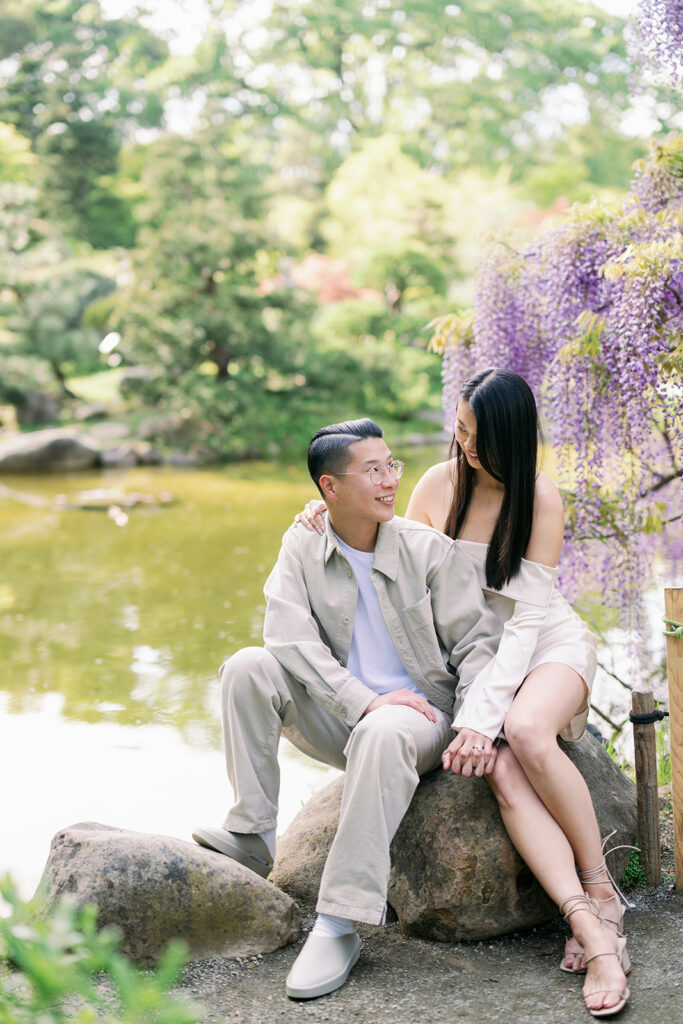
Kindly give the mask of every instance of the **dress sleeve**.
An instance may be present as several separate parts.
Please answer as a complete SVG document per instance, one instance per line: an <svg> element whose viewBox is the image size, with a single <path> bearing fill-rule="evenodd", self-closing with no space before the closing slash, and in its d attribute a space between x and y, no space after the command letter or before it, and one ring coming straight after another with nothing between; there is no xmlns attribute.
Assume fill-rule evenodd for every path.
<svg viewBox="0 0 683 1024"><path fill-rule="evenodd" d="M494 740L500 734L509 708L528 671L528 667L536 646L540 629L546 617L553 590L557 569L523 559L518 574L499 591L492 592L512 599L514 603L512 615L505 623L497 654L479 673L466 690L453 723L453 729L470 728Z"/></svg>

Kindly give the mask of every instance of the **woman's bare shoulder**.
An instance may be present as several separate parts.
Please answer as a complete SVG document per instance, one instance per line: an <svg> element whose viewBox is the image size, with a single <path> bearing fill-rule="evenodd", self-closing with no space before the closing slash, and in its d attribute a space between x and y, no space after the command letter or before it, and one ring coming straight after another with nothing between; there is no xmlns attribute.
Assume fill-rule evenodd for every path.
<svg viewBox="0 0 683 1024"><path fill-rule="evenodd" d="M445 521L450 501L452 486L452 463L448 460L429 467L417 482L412 492L406 513L406 518L426 523L438 529L442 529Z"/></svg>

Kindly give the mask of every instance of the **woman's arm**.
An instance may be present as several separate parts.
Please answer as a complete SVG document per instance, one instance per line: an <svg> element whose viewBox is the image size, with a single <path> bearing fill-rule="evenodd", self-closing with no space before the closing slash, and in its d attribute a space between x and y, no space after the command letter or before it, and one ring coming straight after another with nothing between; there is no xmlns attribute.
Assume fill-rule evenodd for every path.
<svg viewBox="0 0 683 1024"><path fill-rule="evenodd" d="M525 679L552 594L557 560L561 548L564 520L561 500L556 486L543 475L538 481L531 539L519 573L500 592L514 599L513 613L505 623L497 654L479 674L465 693L454 721L454 728L475 730L492 739L498 735L517 691Z"/></svg>
<svg viewBox="0 0 683 1024"><path fill-rule="evenodd" d="M554 568L558 562L564 535L564 510L561 495L555 483L545 474L539 472L536 483L532 529L525 556L527 560Z"/></svg>

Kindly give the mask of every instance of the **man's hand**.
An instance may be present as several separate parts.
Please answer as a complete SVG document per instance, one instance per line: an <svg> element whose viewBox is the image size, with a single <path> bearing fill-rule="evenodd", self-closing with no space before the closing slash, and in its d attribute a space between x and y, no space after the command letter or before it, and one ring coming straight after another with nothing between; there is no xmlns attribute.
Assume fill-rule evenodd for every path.
<svg viewBox="0 0 683 1024"><path fill-rule="evenodd" d="M435 710L425 697L410 690L402 688L380 695L372 700L363 713L362 717L385 705L401 705L412 707L433 722L437 722L437 716Z"/></svg>
<svg viewBox="0 0 683 1024"><path fill-rule="evenodd" d="M463 728L445 750L442 756L444 770L450 770L454 773L467 777L473 775L479 777L492 772L498 752L491 739L471 729Z"/></svg>

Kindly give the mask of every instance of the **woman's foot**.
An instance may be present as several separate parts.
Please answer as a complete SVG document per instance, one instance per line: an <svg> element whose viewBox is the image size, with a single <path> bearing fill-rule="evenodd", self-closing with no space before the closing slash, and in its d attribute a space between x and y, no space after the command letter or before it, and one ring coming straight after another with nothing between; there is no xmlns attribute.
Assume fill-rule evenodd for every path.
<svg viewBox="0 0 683 1024"><path fill-rule="evenodd" d="M586 968L584 952L580 944L573 935L565 943L563 959L560 968L563 972L574 974L585 974Z"/></svg>
<svg viewBox="0 0 683 1024"><path fill-rule="evenodd" d="M622 925L625 909L619 898L612 888L610 882L605 887L601 886L596 896L591 891L591 897L597 905L597 910L600 920L617 935L622 935ZM582 974L586 972L586 962L584 951L576 938L572 935L565 944L564 954L560 969L568 973L577 974Z"/></svg>
<svg viewBox="0 0 683 1024"><path fill-rule="evenodd" d="M583 885L591 889L586 893L596 904L599 917L617 935L623 935L622 923L627 902L614 882L604 860L597 868L579 872L579 877ZM580 944L573 936L567 940L560 969L568 973L581 974L586 973L586 960Z"/></svg>
<svg viewBox="0 0 683 1024"><path fill-rule="evenodd" d="M625 974L630 970L625 937L617 935L612 929L601 921L597 911L597 906L588 896L576 894L563 902L559 908L571 925L574 939L583 952L587 974L583 989L584 1000L587 1009L593 1016L610 1016L619 1012L624 1007L629 995Z"/></svg>
<svg viewBox="0 0 683 1024"><path fill-rule="evenodd" d="M583 988L584 1001L587 1009L594 1016L611 1016L621 1011L630 997L626 979L626 971L630 971L630 963L626 949L626 938L614 935L607 927L601 926L602 935L596 940L595 947L592 939L584 938L586 954L587 975ZM615 946L608 950L606 946ZM599 951L592 952L593 947Z"/></svg>

